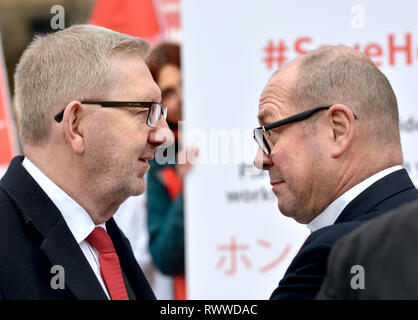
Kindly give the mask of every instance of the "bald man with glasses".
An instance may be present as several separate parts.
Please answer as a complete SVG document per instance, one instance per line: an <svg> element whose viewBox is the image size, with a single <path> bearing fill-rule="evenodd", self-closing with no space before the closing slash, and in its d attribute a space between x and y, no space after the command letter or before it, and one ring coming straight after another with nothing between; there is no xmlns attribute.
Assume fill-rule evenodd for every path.
<svg viewBox="0 0 418 320"><path fill-rule="evenodd" d="M276 72L268 82L260 97L258 117L261 126L254 130L254 138L259 147L255 162L256 167L269 172L272 189L278 200L278 208L282 214L308 226L311 232L292 262L278 286L271 295L271 299L285 300L314 299L320 288L326 274L326 266L329 253L337 240L363 223L405 203L418 199L418 193L404 168L399 134L397 101L391 86L386 78L370 59L353 49L341 46L320 48L295 59Z"/></svg>

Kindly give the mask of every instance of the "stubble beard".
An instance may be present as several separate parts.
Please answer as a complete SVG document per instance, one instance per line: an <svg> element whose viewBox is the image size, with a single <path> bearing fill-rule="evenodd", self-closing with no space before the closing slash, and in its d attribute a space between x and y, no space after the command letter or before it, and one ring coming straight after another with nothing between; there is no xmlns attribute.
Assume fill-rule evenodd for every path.
<svg viewBox="0 0 418 320"><path fill-rule="evenodd" d="M88 164L88 179L96 186L98 191L105 197L109 199L114 199L122 202L131 196L136 196L142 194L145 190L145 181L144 176L138 176L137 169L137 160L133 160L114 151L110 151L108 152L100 152L101 155L92 156Z"/></svg>

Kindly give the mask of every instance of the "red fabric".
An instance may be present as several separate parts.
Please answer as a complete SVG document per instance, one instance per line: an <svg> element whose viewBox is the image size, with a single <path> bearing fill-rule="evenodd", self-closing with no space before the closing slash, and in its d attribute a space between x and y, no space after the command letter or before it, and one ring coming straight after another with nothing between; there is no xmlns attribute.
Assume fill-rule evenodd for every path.
<svg viewBox="0 0 418 320"><path fill-rule="evenodd" d="M161 30L157 15L153 5L152 0L96 0L89 21L90 23L134 36L146 39L153 43L159 40Z"/></svg>
<svg viewBox="0 0 418 320"><path fill-rule="evenodd" d="M166 168L162 170L162 173L164 184L168 191L171 200L173 200L177 198L180 194L182 190L183 186L182 187L182 182L178 176L177 172L175 168Z"/></svg>
<svg viewBox="0 0 418 320"><path fill-rule="evenodd" d="M7 85L7 76L4 64L3 57L1 42L1 36L0 38L0 166L8 166L12 158L16 153L15 146L14 141L15 143L14 131L12 128L12 118L10 112L11 108L10 106L9 93L9 89Z"/></svg>
<svg viewBox="0 0 418 320"><path fill-rule="evenodd" d="M173 277L174 289L174 299L177 300L186 300L186 293L185 276L183 275L179 275L181 276L175 276Z"/></svg>
<svg viewBox="0 0 418 320"><path fill-rule="evenodd" d="M177 171L173 168L164 168L162 172L164 184L167 189L170 196L171 200L175 200L181 192L183 188L182 182L178 176ZM186 292L185 275L173 276L174 296L174 300L186 300Z"/></svg>
<svg viewBox="0 0 418 320"><path fill-rule="evenodd" d="M112 300L129 300L123 279L119 261L112 241L105 229L97 226L87 238L87 241L98 250L99 254L100 272L110 296Z"/></svg>

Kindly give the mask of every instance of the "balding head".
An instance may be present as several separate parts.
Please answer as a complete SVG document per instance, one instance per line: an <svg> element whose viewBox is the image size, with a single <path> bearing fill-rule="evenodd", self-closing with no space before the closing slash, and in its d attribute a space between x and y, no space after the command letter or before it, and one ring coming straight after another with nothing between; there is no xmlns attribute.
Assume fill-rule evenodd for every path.
<svg viewBox="0 0 418 320"><path fill-rule="evenodd" d="M264 89L260 97L258 118L263 129L263 144L268 144L260 160L255 160L264 170L268 170L273 190L277 197L280 211L287 216L291 216L298 222L307 223L319 214L332 202L351 188L379 171L402 163L402 156L398 125L398 114L396 98L388 81L370 59L353 49L339 46L320 48L290 62L273 75ZM309 109L317 111L301 121L290 121L289 117ZM285 124L277 125L277 121L286 119Z"/></svg>
<svg viewBox="0 0 418 320"><path fill-rule="evenodd" d="M390 145L400 145L399 121L397 101L391 85L385 76L367 56L354 49L342 46L327 46L310 52L291 62L288 67L293 68L297 67L297 76L291 93L293 105L300 111L321 105L343 104L349 107L360 121L357 123L367 137L369 141L381 146Z"/></svg>

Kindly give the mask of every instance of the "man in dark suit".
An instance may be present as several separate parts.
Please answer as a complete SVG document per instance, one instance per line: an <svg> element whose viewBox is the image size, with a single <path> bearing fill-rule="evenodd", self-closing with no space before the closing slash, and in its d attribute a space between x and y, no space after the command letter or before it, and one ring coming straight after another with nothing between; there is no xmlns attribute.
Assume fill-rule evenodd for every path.
<svg viewBox="0 0 418 320"><path fill-rule="evenodd" d="M14 158L0 183L0 299L156 299L134 257L129 242L112 217L122 202L132 195L139 195L145 191L144 175L149 168L148 161L153 158L155 148L165 141L163 131L168 129L165 117L166 109L159 104L161 93L144 62L150 50L148 43L144 40L94 26L78 25L55 33L35 38L23 54L15 72L15 94L19 117L19 134L25 155Z"/></svg>
<svg viewBox="0 0 418 320"><path fill-rule="evenodd" d="M401 165L403 161L398 123L398 109L395 95L387 79L370 59L354 49L339 46L321 48L293 60L273 75L262 92L260 99L258 116L261 127L254 129L254 138L260 147L255 162L255 166L269 171L270 182L278 199L278 206L282 214L308 226L311 232L287 270L277 289L271 294L271 299L314 299L325 277L327 259L330 251L338 239L364 222L412 200L418 199L418 193L405 170Z"/></svg>
<svg viewBox="0 0 418 320"><path fill-rule="evenodd" d="M418 299L418 281L416 275L418 264L418 257L416 253L418 246L418 201L414 201L392 211L373 221L365 223L357 229L337 242L330 254L328 262L328 272L322 287L316 299Z"/></svg>

